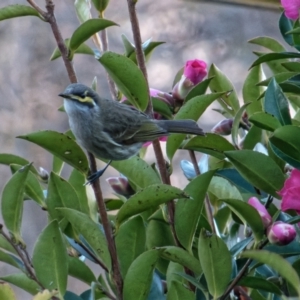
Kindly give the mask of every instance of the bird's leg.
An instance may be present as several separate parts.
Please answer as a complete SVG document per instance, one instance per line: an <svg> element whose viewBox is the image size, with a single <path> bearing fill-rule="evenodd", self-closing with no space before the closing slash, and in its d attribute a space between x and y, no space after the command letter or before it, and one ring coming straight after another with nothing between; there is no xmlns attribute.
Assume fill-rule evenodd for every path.
<svg viewBox="0 0 300 300"><path fill-rule="evenodd" d="M105 171L108 167L112 161L111 159L103 169L99 170L91 175L87 178L88 180L85 184L85 185L89 184L93 184L92 183L103 175Z"/></svg>

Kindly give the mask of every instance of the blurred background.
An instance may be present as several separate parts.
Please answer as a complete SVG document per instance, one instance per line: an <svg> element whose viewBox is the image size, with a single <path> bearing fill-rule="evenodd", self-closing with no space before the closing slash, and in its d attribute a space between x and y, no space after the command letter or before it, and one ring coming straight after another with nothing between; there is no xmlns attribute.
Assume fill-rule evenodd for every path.
<svg viewBox="0 0 300 300"><path fill-rule="evenodd" d="M213 63L227 75L233 83L242 102L241 90L249 68L255 57L251 50L263 50L247 43L248 40L258 36L270 36L283 42L278 29L278 24L280 1L184 1L165 0L161 1L144 0L138 2L137 8L143 40L162 41L166 42L155 50L148 64L149 83L151 87L167 92L171 90L174 76L187 60L196 58L206 61L209 66ZM15 137L32 132L47 129L63 132L68 129L67 115L57 110L62 104L61 98L57 96L69 83L66 71L61 58L50 63L49 59L56 45L49 25L34 17L23 17L0 22L0 153L10 153L21 156L34 163L37 168L40 166L47 170L51 170L52 157L44 149ZM123 53L121 34L125 34L132 41L131 27L127 11L127 1L111 0L105 15L106 18L119 24L121 26L108 28L109 46L112 51ZM90 85L94 77L98 77L98 92L105 97L110 97L109 91L103 68L92 56L76 55L74 61L78 77L82 83ZM36 238L47 222L47 215L35 203L27 201L24 208L23 223L23 237L31 254ZM54 1L57 21L64 39L68 38L79 25L75 12L73 0ZM188 155L182 151L178 151L174 160L174 174L171 181L175 186L182 187L187 183L180 169L180 159L188 159ZM212 109L215 105L208 109L198 122L207 132L223 117ZM101 179L105 197L111 196L111 189L106 183L105 178L118 175L111 167ZM0 192L11 175L8 166L0 165ZM72 291L80 293L88 287L72 279L69 283ZM26 4L26 0L1 0L0 8L12 4ZM17 271L0 263L0 277ZM16 288L18 299L31 299L30 295ZM146 158L150 163L155 160L150 146ZM36 0L37 4L44 9L45 1ZM89 41L90 47L95 46ZM96 273L100 269L94 268ZM202 156L197 154L198 159Z"/></svg>

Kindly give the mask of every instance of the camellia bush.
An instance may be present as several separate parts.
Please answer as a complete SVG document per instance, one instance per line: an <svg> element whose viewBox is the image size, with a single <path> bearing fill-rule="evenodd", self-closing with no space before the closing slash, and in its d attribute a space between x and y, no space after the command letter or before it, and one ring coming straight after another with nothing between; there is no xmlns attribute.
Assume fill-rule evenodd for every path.
<svg viewBox="0 0 300 300"><path fill-rule="evenodd" d="M157 164L149 165L143 158L149 142L142 149L140 155L123 161L113 161L111 165L120 173L119 177L107 178L106 182L116 194L116 199L103 199L99 181L92 184L94 197L87 193L86 176L96 171L95 157L81 149L71 131L64 133L44 129L18 137L38 145L54 155L52 171L37 170L34 163L13 154L0 153L0 163L9 166L13 174L4 187L1 200L1 211L4 223L0 232L0 261L17 268L18 272L1 276L0 299L16 300L11 284L29 292L35 300L59 299L72 300L110 299L126 300L263 299L300 298L300 248L298 235L300 218L300 79L300 34L299 15L300 1L281 1L285 11L280 16L279 29L287 45L283 45L271 37L256 37L249 42L266 48L267 52L255 52L257 58L249 68L249 72L243 86L243 99L239 99L231 81L215 64L209 66L199 58L189 60L174 76L174 82L170 84L171 93L149 89L145 60L162 43L150 40L142 41L135 9L136 0L128 0L128 9L132 27L134 44L123 35L125 54L112 53L107 49L106 36L108 27L118 25L114 22L103 18L109 0L87 1L75 0L75 8L81 23L70 37L62 37L54 15L55 9L52 1L46 0L43 9L32 0L27 3L0 8L0 19L4 25L6 19L24 16L34 16L50 24L49 28L57 42L51 60L60 59L65 66L70 82L78 82L72 60L78 53L95 56L95 61L106 70L113 100L131 105L157 119L189 119L198 120L210 104L218 101L223 120L204 136L174 134L153 143ZM33 253L29 253L21 234L23 202L30 199L48 213L48 224L36 238ZM183 190L170 185L173 156L180 149L189 153L190 160L181 161L182 175L190 181ZM87 284L86 291L79 295L67 289L69 275ZM103 46L94 51L85 43L90 38ZM68 178L60 177L65 163L73 168ZM96 265L97 272L92 272L86 263L87 259ZM267 79L262 68L267 66L273 74ZM160 144L165 142L167 157L163 157ZM90 9L97 11L100 18L91 18ZM203 153L198 163L195 152ZM95 79L90 85L97 90L97 83ZM287 52L286 46L294 48L295 52Z"/></svg>

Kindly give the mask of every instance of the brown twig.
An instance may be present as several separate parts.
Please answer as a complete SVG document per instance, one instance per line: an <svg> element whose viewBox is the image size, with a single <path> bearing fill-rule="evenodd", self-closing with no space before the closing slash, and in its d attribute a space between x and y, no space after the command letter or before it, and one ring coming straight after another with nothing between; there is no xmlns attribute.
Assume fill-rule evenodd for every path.
<svg viewBox="0 0 300 300"><path fill-rule="evenodd" d="M209 223L213 233L216 234L216 230L213 217L212 211L209 199L207 194L206 192L204 204L205 205L205 209L208 220ZM195 154L196 153L192 150L189 150L189 153L196 175L200 175L201 174Z"/></svg>
<svg viewBox="0 0 300 300"><path fill-rule="evenodd" d="M97 203L103 226L108 245L109 250L111 255L112 263L112 276L117 288L118 298L120 300L122 299L122 293L123 281L121 275L120 268L117 256L116 248L112 232L111 224L109 222L101 189L99 181L95 181L92 185ZM65 44L57 24L56 19L54 13L54 5L52 0L45 0L46 4L46 8L47 12L43 12L43 16L50 25L58 47L61 53L69 78L72 83L77 83L77 77L73 65L72 61L68 57L68 50ZM97 171L97 167L95 157L90 153L88 153L91 174ZM35 5L34 8L38 6L32 1L34 0L29 0L29 3Z"/></svg>

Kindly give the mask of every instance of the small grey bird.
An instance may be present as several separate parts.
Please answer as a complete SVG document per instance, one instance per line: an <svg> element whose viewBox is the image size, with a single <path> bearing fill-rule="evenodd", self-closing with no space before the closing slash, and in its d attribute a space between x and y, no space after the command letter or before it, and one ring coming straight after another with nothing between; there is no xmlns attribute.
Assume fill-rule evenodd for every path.
<svg viewBox="0 0 300 300"><path fill-rule="evenodd" d="M105 168L91 175L88 179L88 183L92 183L102 175L112 160L122 160L127 159L137 154L145 142L152 141L160 137L169 135L169 133L182 133L198 135L204 135L203 130L199 128L196 122L192 120L158 120L152 119L142 112L131 106L114 101L105 99L101 97L92 89L79 83L71 84L59 96L64 97L64 107L69 119L70 127L80 145L99 158L108 159L109 162Z"/></svg>

